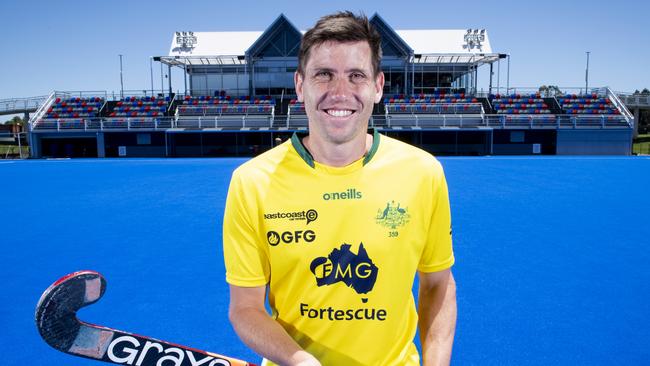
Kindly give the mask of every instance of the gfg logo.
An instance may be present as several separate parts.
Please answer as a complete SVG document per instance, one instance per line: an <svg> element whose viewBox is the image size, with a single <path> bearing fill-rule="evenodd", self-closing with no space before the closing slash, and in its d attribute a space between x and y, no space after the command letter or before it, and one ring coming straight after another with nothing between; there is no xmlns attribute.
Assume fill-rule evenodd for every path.
<svg viewBox="0 0 650 366"><path fill-rule="evenodd" d="M315 232L311 230L302 231L287 231L280 233L273 231L267 232L267 240L270 246L276 246L281 243L289 244L294 243L299 243L302 241L309 243L313 242L315 240L316 236Z"/></svg>

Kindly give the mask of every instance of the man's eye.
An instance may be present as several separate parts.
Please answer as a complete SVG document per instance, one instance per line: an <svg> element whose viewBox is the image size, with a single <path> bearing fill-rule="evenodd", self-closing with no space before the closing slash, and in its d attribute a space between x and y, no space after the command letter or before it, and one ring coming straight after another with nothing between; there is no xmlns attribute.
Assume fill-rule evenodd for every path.
<svg viewBox="0 0 650 366"><path fill-rule="evenodd" d="M315 76L318 78L323 79L332 77L331 76L331 72L327 71L318 71Z"/></svg>
<svg viewBox="0 0 650 366"><path fill-rule="evenodd" d="M350 79L353 81L361 81L365 79L365 75L361 73L353 73L350 75Z"/></svg>

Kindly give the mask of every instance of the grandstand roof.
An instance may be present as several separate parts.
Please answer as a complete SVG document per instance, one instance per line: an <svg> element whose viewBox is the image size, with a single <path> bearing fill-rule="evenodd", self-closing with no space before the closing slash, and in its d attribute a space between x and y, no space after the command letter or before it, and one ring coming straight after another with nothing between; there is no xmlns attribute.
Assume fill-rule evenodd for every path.
<svg viewBox="0 0 650 366"><path fill-rule="evenodd" d="M161 58L163 62L174 65L208 65L245 64L247 52L270 37L269 33L277 31L277 27L283 25L297 31L282 13L265 31L195 32L176 32L172 40L169 55ZM482 63L495 61L499 55L493 54L487 31L475 29L445 29L437 30L429 29L427 30L397 30L381 33L386 34L398 35L384 41L402 43L402 49L409 48L415 57L414 63ZM388 29L393 30L380 16L376 14L370 20Z"/></svg>

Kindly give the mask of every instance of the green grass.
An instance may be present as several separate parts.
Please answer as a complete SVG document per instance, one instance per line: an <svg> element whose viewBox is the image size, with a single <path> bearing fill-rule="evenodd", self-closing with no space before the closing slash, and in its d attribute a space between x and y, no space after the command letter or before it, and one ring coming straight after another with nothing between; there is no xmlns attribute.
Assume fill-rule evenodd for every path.
<svg viewBox="0 0 650 366"><path fill-rule="evenodd" d="M633 146L633 153L638 154L643 154L650 155L650 134L646 134L644 135L640 135L636 138L634 139Z"/></svg>
<svg viewBox="0 0 650 366"><path fill-rule="evenodd" d="M20 148L16 145L0 145L0 159L11 158L20 158ZM23 158L29 157L29 146L22 146L22 154Z"/></svg>

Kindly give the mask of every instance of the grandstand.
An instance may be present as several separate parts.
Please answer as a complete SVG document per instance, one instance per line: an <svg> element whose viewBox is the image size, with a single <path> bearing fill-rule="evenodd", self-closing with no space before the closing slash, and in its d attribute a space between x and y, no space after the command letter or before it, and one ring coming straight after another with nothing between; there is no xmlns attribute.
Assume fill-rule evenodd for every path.
<svg viewBox="0 0 650 366"><path fill-rule="evenodd" d="M303 104L297 101L293 82L301 34L284 15L280 15L264 32L175 32L168 55L153 58L163 66L183 72L187 84L183 92L174 92L169 77L167 90L110 95L105 92L52 92L32 115L30 121L30 138L33 157L91 156L96 157L141 156L251 156L271 148L279 138L285 141L294 131L307 129L307 118ZM383 101L376 106L369 124L383 133L422 147L438 155L539 154L630 154L635 119L615 93L606 87L577 90L568 88L558 94L500 86L498 73L495 88L493 75L507 55L493 52L487 30L395 30L376 13L371 20L382 37L383 58L381 67L386 79ZM489 90L480 92L477 85L479 68L490 68Z"/></svg>

